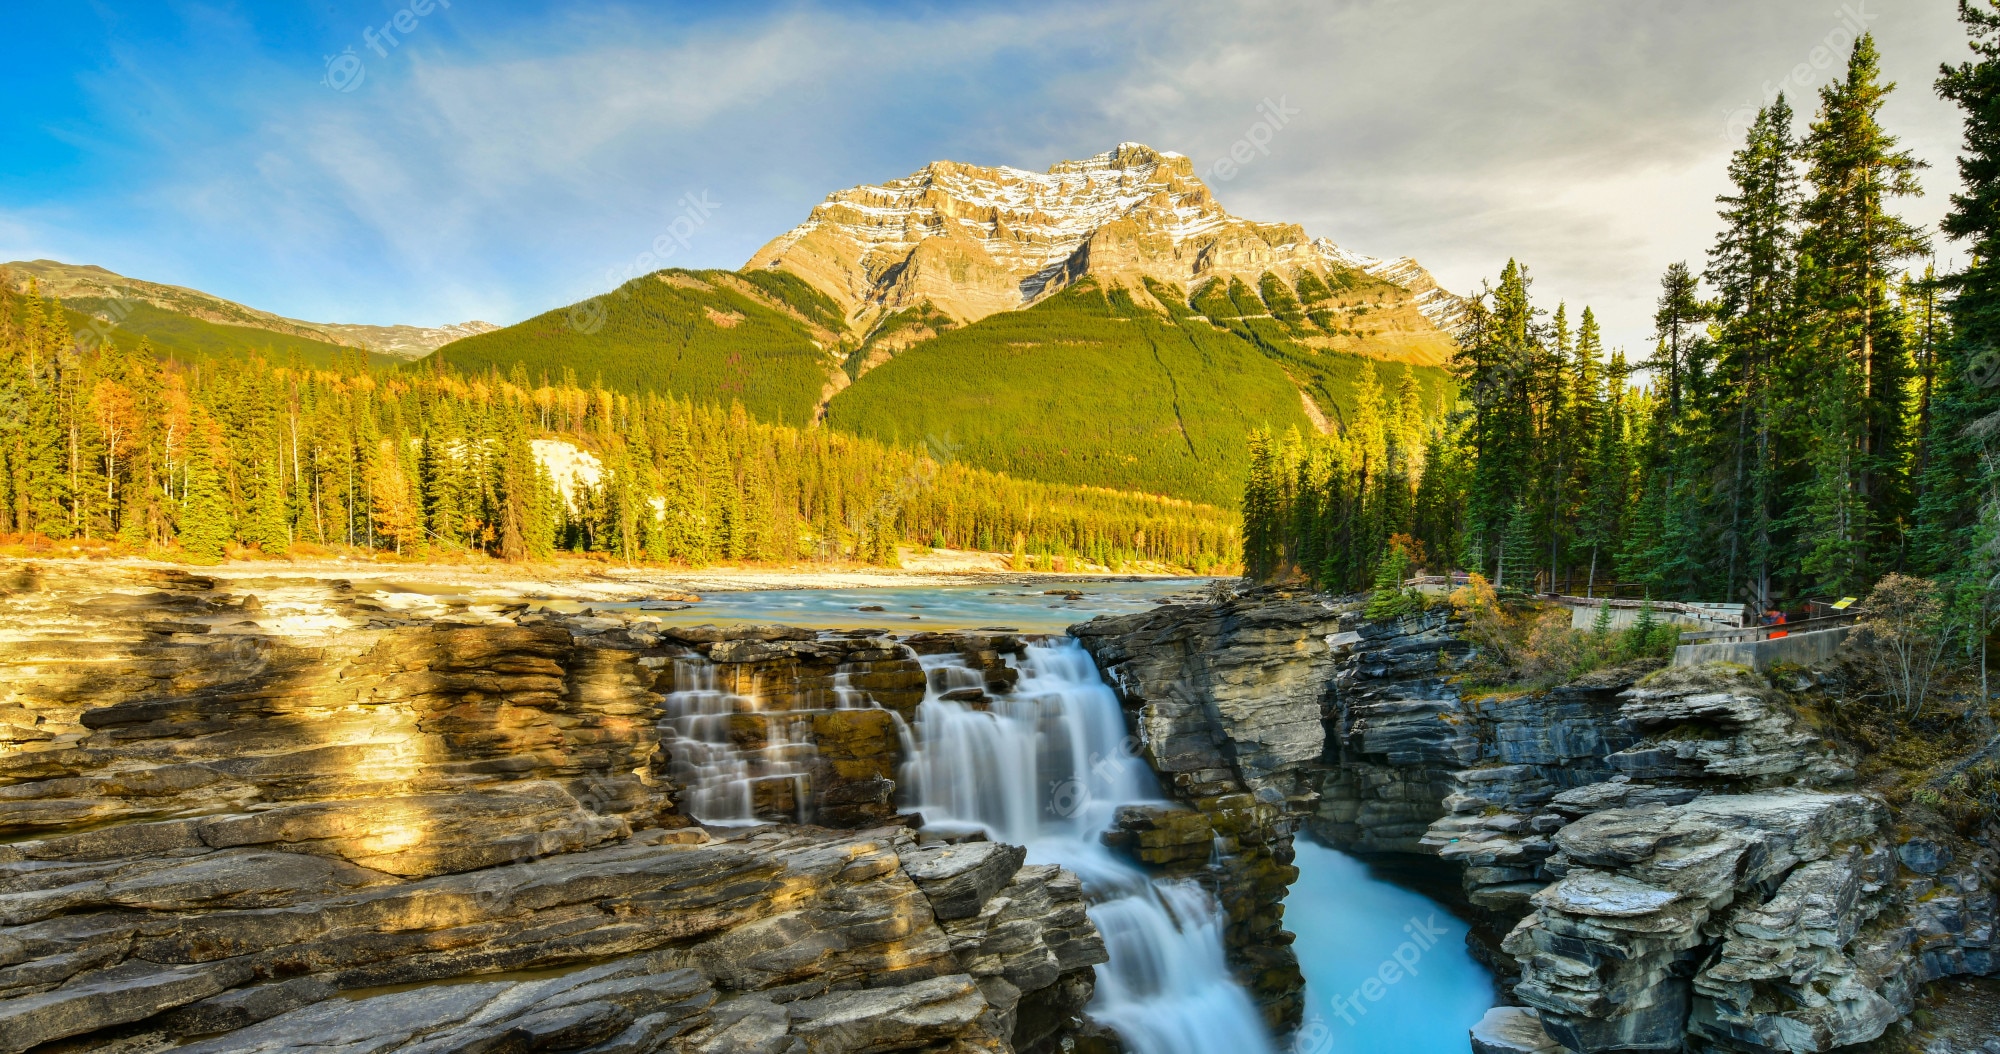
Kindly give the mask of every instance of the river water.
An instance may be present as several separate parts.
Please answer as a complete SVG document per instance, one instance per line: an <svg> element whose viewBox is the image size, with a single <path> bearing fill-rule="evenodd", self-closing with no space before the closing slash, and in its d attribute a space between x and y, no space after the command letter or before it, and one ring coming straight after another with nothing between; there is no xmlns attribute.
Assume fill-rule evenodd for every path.
<svg viewBox="0 0 2000 1054"><path fill-rule="evenodd" d="M1469 1048L1468 1030L1495 1001L1492 976L1470 956L1464 943L1468 927L1429 898L1377 878L1361 861L1301 836L1294 841L1300 875L1286 898L1285 926L1297 936L1294 946L1307 982L1305 1020L1292 1045L1296 1054L1464 1054Z"/></svg>
<svg viewBox="0 0 2000 1054"><path fill-rule="evenodd" d="M922 814L926 830L982 830L990 838L1027 846L1029 862L1059 864L1078 874L1109 953L1087 1014L1116 1031L1133 1054L1303 1054L1466 1051L1466 1031L1491 1003L1491 982L1464 951L1464 926L1427 898L1374 877L1350 857L1298 839L1299 880L1286 900L1286 915L1309 987L1305 1027L1283 1041L1270 1037L1254 1004L1226 967L1219 906L1198 882L1153 878L1100 841L1120 805L1165 799L1154 775L1132 751L1120 705L1086 652L1062 630L1099 614L1148 610L1158 597L1200 589L1202 580L1058 584L1083 594L1074 598L1016 586L717 593L670 617L677 622L774 622L825 627L892 626L896 630L1001 626L1048 635L1012 662L1021 674L1016 690L981 709L942 697L950 691L983 686L984 677L954 656L926 656L927 690L914 722L904 728L906 765L898 775L900 807ZM690 786L690 807L707 823L752 824L748 781L803 773L781 728L761 756L744 756L729 743L727 713L758 709L755 701L723 696L700 660L678 666L663 731L671 730L680 776ZM853 692L834 705L873 705Z"/></svg>
<svg viewBox="0 0 2000 1054"><path fill-rule="evenodd" d="M876 628L893 633L998 627L1031 634L1061 634L1069 626L1097 616L1151 610L1162 597L1199 591L1208 585L1209 579L1070 580L1037 578L1032 585L982 583L974 585L869 587L865 588L719 591L705 594L702 600L683 609L655 612L666 625L775 623L814 628ZM605 608L631 608L635 604L597 604Z"/></svg>

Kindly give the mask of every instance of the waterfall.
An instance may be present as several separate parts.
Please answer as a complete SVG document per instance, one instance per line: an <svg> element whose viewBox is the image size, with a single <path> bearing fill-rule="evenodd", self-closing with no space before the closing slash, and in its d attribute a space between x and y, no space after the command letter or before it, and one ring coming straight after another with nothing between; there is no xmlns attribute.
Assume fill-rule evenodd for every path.
<svg viewBox="0 0 2000 1054"><path fill-rule="evenodd" d="M1225 964L1220 907L1193 881L1154 880L1103 846L1100 839L1120 805L1163 798L1153 774L1132 749L1118 703L1086 652L1070 639L1027 645L1015 691L983 701L971 701L984 678L953 655L924 657L929 680L902 775L906 806L922 813L927 829L979 827L993 838L1027 846L1030 861L1060 864L1080 875L1092 904L1088 912L1106 941L1111 960L1101 968L1088 1015L1116 1031L1134 1054L1269 1054L1273 1049L1264 1020Z"/></svg>
<svg viewBox="0 0 2000 1054"><path fill-rule="evenodd" d="M805 822L807 762L814 751L807 734L809 722L784 713L765 713L755 697L723 692L718 686L716 667L704 658L687 658L674 662L674 689L664 699L665 716L658 722L662 743L671 756L671 776L685 789L684 806L700 822L731 827L764 822L758 814L757 789L761 783L787 783L794 805L794 821ZM739 745L732 726L739 720L758 723L760 746L747 749Z"/></svg>

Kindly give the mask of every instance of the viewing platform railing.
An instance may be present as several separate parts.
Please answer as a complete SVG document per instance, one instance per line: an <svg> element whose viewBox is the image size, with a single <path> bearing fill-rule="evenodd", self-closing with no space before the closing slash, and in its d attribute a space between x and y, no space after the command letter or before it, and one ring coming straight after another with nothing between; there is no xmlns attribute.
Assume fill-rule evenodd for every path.
<svg viewBox="0 0 2000 1054"><path fill-rule="evenodd" d="M1763 641L1779 635L1789 636L1850 625L1867 613L1859 609L1846 611L1833 615L1778 624L1707 631L1683 632L1680 638L1683 644L1734 643Z"/></svg>

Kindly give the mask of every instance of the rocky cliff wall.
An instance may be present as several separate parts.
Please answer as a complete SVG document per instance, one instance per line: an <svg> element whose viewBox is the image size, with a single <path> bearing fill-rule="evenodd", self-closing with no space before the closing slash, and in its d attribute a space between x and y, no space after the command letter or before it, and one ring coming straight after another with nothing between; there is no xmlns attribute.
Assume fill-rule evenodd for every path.
<svg viewBox="0 0 2000 1054"><path fill-rule="evenodd" d="M1073 1040L1103 951L1074 875L1023 864L1021 849L992 843L936 844L894 821L895 721L924 691L915 651L887 638L768 628L664 631L640 613L553 615L514 601L465 601L419 617L333 582L220 583L180 572L107 569L83 576L28 564L0 580L0 1051L308 1050L537 1051L1042 1051ZM756 809L842 826L699 827L684 805L690 789L660 718L688 672L759 699L759 712L727 716L734 747L753 759L786 746L782 776L753 783ZM839 696L862 685L881 707L842 710Z"/></svg>
<svg viewBox="0 0 2000 1054"><path fill-rule="evenodd" d="M1923 986L1940 978L1995 973L1995 853L1983 844L1951 849L1894 818L1880 796L1856 790L1852 760L1808 729L1788 696L1752 671L1725 667L1656 672L1654 663L1606 670L1550 691L1462 694L1459 677L1472 652L1444 610L1391 622L1365 623L1354 604L1269 590L1076 627L1131 707L1144 752L1192 808L1206 815L1218 793L1240 790L1267 807L1255 829L1276 848L1299 827L1351 853L1430 856L1458 869L1476 925L1474 950L1499 972L1515 1005L1497 1009L1474 1035L1476 1052L1635 1050L1829 1051L1903 1028ZM1170 821L1134 822L1137 844Z"/></svg>

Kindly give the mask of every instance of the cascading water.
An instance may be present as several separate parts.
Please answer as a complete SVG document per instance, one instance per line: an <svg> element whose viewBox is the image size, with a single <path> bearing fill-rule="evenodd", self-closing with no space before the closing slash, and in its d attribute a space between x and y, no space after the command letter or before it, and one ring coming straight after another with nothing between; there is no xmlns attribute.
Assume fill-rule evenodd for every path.
<svg viewBox="0 0 2000 1054"><path fill-rule="evenodd" d="M665 716L658 722L662 740L672 759L672 776L686 791L684 803L694 817L705 823L731 827L764 822L758 814L758 787L765 782L789 782L797 820L804 822L806 763L813 751L798 717L761 713L757 698L724 692L718 687L716 667L705 659L693 658L674 661L674 689L664 699ZM738 744L731 726L740 714L760 724L761 746L746 749Z"/></svg>
<svg viewBox="0 0 2000 1054"><path fill-rule="evenodd" d="M1155 881L1105 848L1099 840L1120 805L1162 799L1153 774L1127 745L1127 732L1116 699L1081 646L1066 640L1027 645L1015 691L991 699L984 710L950 697L984 685L982 676L951 655L924 658L930 679L902 776L907 806L921 812L927 827L977 826L997 839L1027 846L1031 861L1059 864L1079 874L1093 903L1088 912L1105 939L1111 960L1098 971L1097 991L1086 1012L1115 1031L1136 1054L1267 1054L1273 1049L1258 1009L1229 973L1224 957L1221 911L1204 889L1190 881Z"/></svg>

